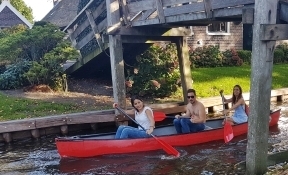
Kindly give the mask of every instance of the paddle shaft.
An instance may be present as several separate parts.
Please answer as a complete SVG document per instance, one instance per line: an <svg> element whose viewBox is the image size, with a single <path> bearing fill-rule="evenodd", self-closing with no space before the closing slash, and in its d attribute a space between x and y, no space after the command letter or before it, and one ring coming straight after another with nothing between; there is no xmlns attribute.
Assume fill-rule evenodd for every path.
<svg viewBox="0 0 288 175"><path fill-rule="evenodd" d="M220 93L222 99L223 111L225 110L225 106L224 97L222 93ZM225 120L226 122L227 117L226 113L224 113Z"/></svg>

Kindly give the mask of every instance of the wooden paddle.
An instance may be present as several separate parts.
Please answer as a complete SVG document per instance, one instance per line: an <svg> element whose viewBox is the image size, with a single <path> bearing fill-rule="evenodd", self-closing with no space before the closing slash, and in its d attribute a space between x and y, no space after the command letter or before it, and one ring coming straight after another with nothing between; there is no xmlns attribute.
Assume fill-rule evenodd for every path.
<svg viewBox="0 0 288 175"><path fill-rule="evenodd" d="M180 156L180 154L177 150L167 143L162 140L161 140L152 134L150 134L161 146L163 150L167 153L175 156L178 157ZM114 107L118 110L124 115L129 118L135 123L139 126L145 131L145 128L141 125L135 120L125 113L125 111L124 111L120 108L117 106Z"/></svg>
<svg viewBox="0 0 288 175"><path fill-rule="evenodd" d="M167 118L174 118L175 120L175 116L165 116L167 115L163 112L157 111L153 111L154 119L156 121L162 121ZM183 116L180 118L191 118L189 117L183 117Z"/></svg>
<svg viewBox="0 0 288 175"><path fill-rule="evenodd" d="M225 143L227 143L231 140L232 140L234 136L233 129L230 123L228 122L227 121L227 115L225 114L224 113L225 117L224 132L224 139ZM224 97L222 93L220 91L221 99L222 97L223 110L225 110L225 108Z"/></svg>

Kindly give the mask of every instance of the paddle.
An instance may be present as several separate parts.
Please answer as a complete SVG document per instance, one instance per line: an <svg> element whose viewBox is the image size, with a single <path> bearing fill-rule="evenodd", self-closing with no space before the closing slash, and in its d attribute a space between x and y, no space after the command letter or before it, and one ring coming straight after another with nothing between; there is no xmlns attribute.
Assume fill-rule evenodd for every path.
<svg viewBox="0 0 288 175"><path fill-rule="evenodd" d="M224 139L225 143L227 143L231 140L232 140L234 136L232 127L230 123L228 121L227 123L227 118L226 114L224 114L225 116L224 132ZM220 91L221 99L222 97L223 110L225 110L224 97L222 93Z"/></svg>
<svg viewBox="0 0 288 175"><path fill-rule="evenodd" d="M175 156L178 157L180 156L180 154L177 150L167 143L162 140L158 139L157 137L152 134L150 134L161 146L163 150L167 153ZM124 111L120 108L117 106L115 106L115 108L125 115L125 116L129 118L135 123L139 126L145 131L145 128L141 125L135 120L125 113L125 111Z"/></svg>
<svg viewBox="0 0 288 175"><path fill-rule="evenodd" d="M163 112L157 111L153 111L154 119L156 121L162 121L167 118L175 118L175 116L165 116L167 115ZM183 116L180 118L191 118L189 117L183 117Z"/></svg>

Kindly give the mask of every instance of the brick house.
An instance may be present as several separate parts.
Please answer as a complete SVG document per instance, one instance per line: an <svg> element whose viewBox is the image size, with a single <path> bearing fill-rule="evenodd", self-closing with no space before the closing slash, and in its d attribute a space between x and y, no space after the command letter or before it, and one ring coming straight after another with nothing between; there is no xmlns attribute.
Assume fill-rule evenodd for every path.
<svg viewBox="0 0 288 175"><path fill-rule="evenodd" d="M192 31L192 36L187 38L188 45L193 49L204 46L205 45L218 45L220 49L222 51L233 48L237 50L239 50L243 49L243 24L239 22L214 22L216 23L212 23L207 26L196 26L190 27ZM251 39L251 43L252 45L252 41Z"/></svg>
<svg viewBox="0 0 288 175"><path fill-rule="evenodd" d="M3 0L1 4L0 5L0 30L4 28L9 28L16 25L22 24L28 27L28 28L32 28L32 24L17 10L10 4L9 0Z"/></svg>

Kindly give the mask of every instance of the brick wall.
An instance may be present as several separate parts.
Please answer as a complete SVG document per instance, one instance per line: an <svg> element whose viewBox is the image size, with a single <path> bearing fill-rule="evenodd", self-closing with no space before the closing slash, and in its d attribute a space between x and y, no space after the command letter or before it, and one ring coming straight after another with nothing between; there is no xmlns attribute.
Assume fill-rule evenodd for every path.
<svg viewBox="0 0 288 175"><path fill-rule="evenodd" d="M243 48L243 27L242 23L238 24L239 25L232 23L234 22L230 22L230 35L208 35L206 32L206 26L193 26L191 31L195 32L193 36L187 38L188 45L192 48L194 49L198 47L201 47L205 45L219 45L220 50L222 51L233 48L240 50Z"/></svg>

